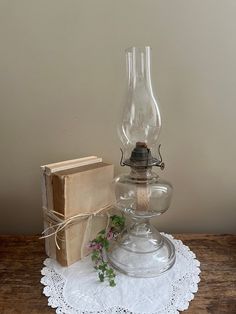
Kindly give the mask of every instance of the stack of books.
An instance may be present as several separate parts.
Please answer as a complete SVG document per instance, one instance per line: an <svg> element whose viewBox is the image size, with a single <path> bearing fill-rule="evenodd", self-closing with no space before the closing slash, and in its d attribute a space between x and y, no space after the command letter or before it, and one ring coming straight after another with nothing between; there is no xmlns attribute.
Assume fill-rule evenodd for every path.
<svg viewBox="0 0 236 314"><path fill-rule="evenodd" d="M63 266L68 266L90 253L87 247L88 242L96 237L97 233L106 227L108 218L107 211L111 208L114 201L114 194L112 191L112 182L114 174L114 165L102 162L102 158L95 156L65 161L41 166L42 174L42 192L45 235L45 246L47 255L57 260Z"/></svg>

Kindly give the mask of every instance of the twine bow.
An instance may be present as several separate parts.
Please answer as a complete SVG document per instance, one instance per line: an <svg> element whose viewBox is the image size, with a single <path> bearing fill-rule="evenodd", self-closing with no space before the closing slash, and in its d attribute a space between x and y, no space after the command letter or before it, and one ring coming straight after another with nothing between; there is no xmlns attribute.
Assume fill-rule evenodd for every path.
<svg viewBox="0 0 236 314"><path fill-rule="evenodd" d="M40 238L40 239L44 239L49 237L54 236L54 241L56 246L59 251L60 247L58 243L58 233L66 228L70 225L80 221L87 218L87 222L83 237L81 248L81 258L84 258L83 249L85 245L88 241L91 230L91 224L93 217L97 216L103 212L104 211L106 211L107 218L106 232L107 230L109 225L109 221L110 215L107 210L111 208L111 204L109 204L104 206L93 212L80 213L73 216L65 219L64 215L53 210L48 210L50 209L43 208L45 214L50 220L53 224L47 228L41 233L43 234ZM52 230L51 232L49 231Z"/></svg>

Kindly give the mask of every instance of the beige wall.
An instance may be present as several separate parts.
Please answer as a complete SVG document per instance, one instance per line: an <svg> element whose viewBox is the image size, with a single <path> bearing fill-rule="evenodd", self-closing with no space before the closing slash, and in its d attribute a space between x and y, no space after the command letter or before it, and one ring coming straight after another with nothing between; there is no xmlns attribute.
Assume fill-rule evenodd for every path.
<svg viewBox="0 0 236 314"><path fill-rule="evenodd" d="M1 185L0 189L1 203L0 232L5 233L39 233L42 228L41 202L39 168L41 164L94 154L116 164L117 172L123 170L119 168L119 143L115 128L122 103L125 85L125 67L124 48L134 45L150 45L152 49L154 87L158 89L163 121L161 140L167 168L161 175L173 183L175 192L171 208L167 213L156 220L160 229L172 232L236 232L236 122L236 1L224 0L154 0L150 1L138 0L85 0L0 0L0 105Z"/></svg>

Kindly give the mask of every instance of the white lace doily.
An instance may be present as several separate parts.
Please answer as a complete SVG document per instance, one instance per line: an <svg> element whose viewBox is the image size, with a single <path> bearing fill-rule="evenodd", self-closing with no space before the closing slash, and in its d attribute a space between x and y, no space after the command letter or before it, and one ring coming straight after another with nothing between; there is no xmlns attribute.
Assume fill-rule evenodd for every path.
<svg viewBox="0 0 236 314"><path fill-rule="evenodd" d="M116 287L111 287L106 283L101 283L97 278L97 273L94 269L89 256L82 261L77 262L69 267L62 267L57 262L52 259L46 259L44 263L46 267L42 268L42 276L41 283L45 285L43 293L48 297L48 305L56 309L56 313L60 314L64 313L69 314L86 314L90 313L111 314L119 313L134 314L163 314L168 313L175 314L188 308L190 302L194 297L193 293L197 292L200 279L200 264L193 252L179 240L174 239L171 235L165 235L174 243L176 250L176 261L174 266L168 271L158 277L152 278L137 278L129 277L117 272Z"/></svg>

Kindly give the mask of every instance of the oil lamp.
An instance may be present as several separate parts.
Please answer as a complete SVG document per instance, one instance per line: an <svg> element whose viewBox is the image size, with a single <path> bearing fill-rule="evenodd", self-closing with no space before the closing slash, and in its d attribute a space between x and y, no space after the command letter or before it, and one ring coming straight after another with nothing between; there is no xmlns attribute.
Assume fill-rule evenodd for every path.
<svg viewBox="0 0 236 314"><path fill-rule="evenodd" d="M170 204L172 192L172 187L170 183L161 179L152 169L156 167L163 169L164 167L160 153L160 145L156 158L152 153L156 151L158 138L161 126L161 117L157 102L153 94L150 70L150 47L138 48L136 46L126 50L127 67L128 77L128 87L126 101L121 122L119 126L119 135L123 145L121 165L130 167L130 173L121 175L115 178L114 183L116 198L116 205L117 209L122 211L127 217L129 222L126 227L117 240L111 243L111 248L108 254L108 259L112 266L122 272L128 275L138 277L154 277L164 272L173 266L175 259L175 249L171 241L161 234L158 231L154 226L150 224L150 218L161 214L167 210Z"/></svg>

